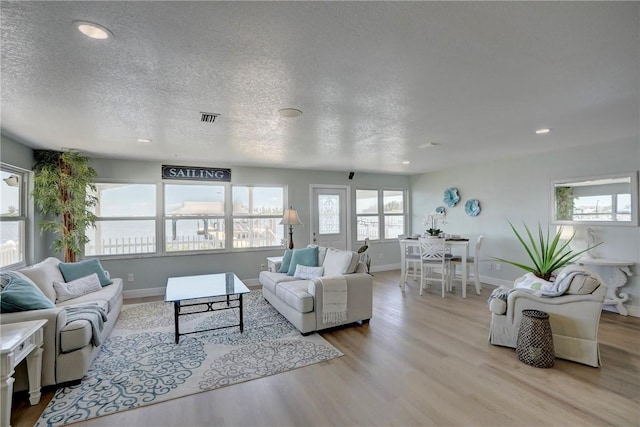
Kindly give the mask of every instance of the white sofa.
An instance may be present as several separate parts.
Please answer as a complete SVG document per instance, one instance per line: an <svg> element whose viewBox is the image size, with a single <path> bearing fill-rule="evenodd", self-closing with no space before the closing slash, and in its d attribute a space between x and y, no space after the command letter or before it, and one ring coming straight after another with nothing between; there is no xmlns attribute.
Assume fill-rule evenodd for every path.
<svg viewBox="0 0 640 427"><path fill-rule="evenodd" d="M590 276L579 276L573 279L565 295L554 297L540 297L524 290L516 290L509 293L507 300L493 299L490 304L491 318L489 341L494 345L516 348L519 329L521 323L523 310L538 310L549 314L549 320L552 332L555 357L597 367L601 365L598 341L598 327L604 299L606 292L606 287L599 275L583 268Z"/></svg>
<svg viewBox="0 0 640 427"><path fill-rule="evenodd" d="M356 252L348 251L341 252L348 252L350 259L340 276L345 278L347 286L347 316L345 321L334 323L324 323L322 314L323 300L323 288L322 277L310 279L298 279L285 273L276 272L280 269L280 261L273 264L273 271L261 271L259 278L264 298L295 326L303 334L308 334L312 332L356 322L366 323L372 318L372 277L365 272L364 265L358 262L359 256ZM317 266L323 266L327 248L319 247Z"/></svg>
<svg viewBox="0 0 640 427"><path fill-rule="evenodd" d="M56 291L53 285L53 281L66 282L58 266L60 262L57 258L48 258L39 263L18 271L37 285L47 298L55 304L55 308L4 313L0 317L0 323L5 324L31 320L46 319L47 323L44 327L44 338L42 360L42 386L56 385L81 380L100 349L92 344L92 328L90 322L84 319L68 322L65 306L70 306L95 302L106 310L108 316L100 335L103 342L109 335L121 311L123 300L123 284L120 278L110 278L113 283L94 292L56 304ZM14 391L28 389L26 369L23 362L16 370Z"/></svg>

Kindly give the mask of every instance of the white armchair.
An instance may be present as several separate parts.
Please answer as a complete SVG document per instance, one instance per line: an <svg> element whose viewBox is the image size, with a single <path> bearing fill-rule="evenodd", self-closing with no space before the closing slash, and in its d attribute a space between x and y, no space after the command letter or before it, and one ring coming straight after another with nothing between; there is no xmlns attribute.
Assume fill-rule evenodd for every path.
<svg viewBox="0 0 640 427"><path fill-rule="evenodd" d="M601 366L597 333L600 317L606 290L604 283L598 274L585 269L590 275L575 277L564 295L556 297L540 297L523 290L517 290L510 293L505 304L503 300L493 300L490 306L492 315L489 338L490 344L515 348L523 310L538 310L548 313L553 337L553 341L556 357L581 363L596 367Z"/></svg>

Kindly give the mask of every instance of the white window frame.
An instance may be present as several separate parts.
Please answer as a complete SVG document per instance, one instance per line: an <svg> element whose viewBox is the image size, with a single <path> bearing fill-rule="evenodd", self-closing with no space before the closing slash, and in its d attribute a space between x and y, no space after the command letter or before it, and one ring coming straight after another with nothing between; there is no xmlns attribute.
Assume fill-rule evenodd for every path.
<svg viewBox="0 0 640 427"><path fill-rule="evenodd" d="M20 238L21 242L18 242L19 261L14 263L8 264L0 267L0 269L5 270L20 268L27 265L27 257L32 249L32 244L31 240L29 212L30 212L28 200L29 189L31 184L31 172L5 163L0 163L0 170L9 174L18 176L19 197L18 216L4 216L0 215L0 227L10 223L18 223ZM0 252L5 249L10 250L11 248L0 248Z"/></svg>
<svg viewBox="0 0 640 427"><path fill-rule="evenodd" d="M228 252L230 248L230 238L227 232L229 225L231 202L231 187L230 183L224 182L213 182L189 180L190 181L180 180L163 180L161 187L161 198L159 205L161 218L162 236L161 240L162 244L161 251L163 256L200 253L211 253ZM212 187L212 186L224 188L224 202L223 209L224 213L221 215L197 215L169 216L166 211L165 190L167 185L174 185ZM222 241L225 247L208 249L204 248L199 248L191 250L187 250L167 251L167 237L166 222L173 219L188 220L223 220L225 229L225 237Z"/></svg>
<svg viewBox="0 0 640 427"><path fill-rule="evenodd" d="M232 184L228 182L218 182L174 180L151 181L121 180L97 179L95 184L154 185L156 189L156 209L155 216L115 217L99 217L97 221L124 221L151 220L155 221L155 252L116 254L99 254L94 256L106 259L116 259L178 256L200 254L257 251L277 249L284 249L286 242L286 230L284 225L280 225L281 215L268 216L260 215L233 215L233 187L255 187L283 188L283 213L288 205L288 186L281 184ZM165 189L166 185L205 186L212 186L223 187L225 192L224 215L200 215L180 216L179 219L191 220L214 219L223 219L225 226L224 248L184 250L178 251L167 251L167 238L166 221L176 218L165 213ZM285 238L278 245L253 247L233 248L233 233L225 232L233 227L233 220L238 218L259 219L273 218L278 220L278 227L282 227L282 234Z"/></svg>
<svg viewBox="0 0 640 427"><path fill-rule="evenodd" d="M378 239L368 239L371 241L380 242L397 240L394 238L387 238L385 234L385 218L391 216L399 216L403 217L403 232L399 234L406 234L407 226L407 193L406 189L396 188L373 188L359 187L355 189L355 209L356 225L356 237L357 235L357 222L359 217L377 217L378 221ZM377 193L377 213L373 214L362 214L357 212L357 195L358 191L373 191ZM384 214L384 191L397 191L403 193L403 214ZM358 238L357 242L361 243L364 241Z"/></svg>
<svg viewBox="0 0 640 427"><path fill-rule="evenodd" d="M107 180L97 180L93 183L98 186L102 184L139 185L152 185L155 189L155 202L156 212L154 216L132 216L104 217L98 216L96 220L96 224L99 222L105 223L109 222L126 221L149 221L151 220L155 222L154 231L154 238L155 250L152 252L147 252L135 253L135 252L115 254L93 254L89 256L108 259L113 258L132 258L150 256L157 256L159 252L159 243L162 241L158 238L159 226L159 219L157 214L158 206L158 184L154 182L144 181L129 181Z"/></svg>
<svg viewBox="0 0 640 427"><path fill-rule="evenodd" d="M250 221L257 219L262 220L269 219L273 219L277 221L281 220L286 209L287 203L287 187L281 184L277 185L261 184L255 185L233 184L231 187L231 198L230 202L231 208L231 220L230 225L233 229L235 219L246 219ZM282 191L282 199L283 203L282 208L282 212L276 215L237 214L233 215L233 193L235 188L280 188ZM261 246L235 247L235 233L228 233L231 237L231 242L229 248L233 250L271 249L276 248L283 248L286 241L285 226L278 224L280 228L281 226L283 239L276 245ZM253 201L250 196L249 202L250 208L250 211Z"/></svg>

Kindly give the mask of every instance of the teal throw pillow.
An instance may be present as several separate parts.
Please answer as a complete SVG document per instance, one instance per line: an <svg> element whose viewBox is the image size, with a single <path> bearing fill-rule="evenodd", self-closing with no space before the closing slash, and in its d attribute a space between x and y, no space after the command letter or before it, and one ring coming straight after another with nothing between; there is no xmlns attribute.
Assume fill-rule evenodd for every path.
<svg viewBox="0 0 640 427"><path fill-rule="evenodd" d="M26 277L15 272L6 272L0 274L0 313L8 313L32 310L46 309L55 308L55 305L43 293L37 286Z"/></svg>
<svg viewBox="0 0 640 427"><path fill-rule="evenodd" d="M97 273L101 286L106 286L113 283L104 270L100 262L97 258L93 258L78 262L72 263L60 263L59 268L66 282L70 282L77 279L88 276L94 273Z"/></svg>
<svg viewBox="0 0 640 427"><path fill-rule="evenodd" d="M318 247L310 247L302 249L294 249L289 267L287 274L289 276L294 276L296 269L298 264L306 266L316 267L318 259Z"/></svg>
<svg viewBox="0 0 640 427"><path fill-rule="evenodd" d="M293 252L293 250L289 249L288 248L285 252L282 260L280 269L277 271L280 273L288 273L289 268Z"/></svg>

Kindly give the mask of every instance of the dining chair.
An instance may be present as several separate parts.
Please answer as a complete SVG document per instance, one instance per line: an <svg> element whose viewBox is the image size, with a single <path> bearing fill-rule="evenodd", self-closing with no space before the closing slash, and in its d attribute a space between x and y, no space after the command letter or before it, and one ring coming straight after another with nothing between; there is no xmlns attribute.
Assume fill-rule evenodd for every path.
<svg viewBox="0 0 640 427"><path fill-rule="evenodd" d="M421 237L419 240L420 258L421 264L420 287L419 293L421 296L425 285L425 278L428 284L429 279L433 277L433 273L436 268L440 266L441 280L441 289L442 297L445 298L445 292L449 286L450 262L452 255L448 253L445 243L445 239L433 238L427 238ZM429 274L430 278L427 278L427 273Z"/></svg>
<svg viewBox="0 0 640 427"><path fill-rule="evenodd" d="M479 268L478 264L480 256L481 247L484 237L483 235L479 235L477 239L475 246L474 256L467 256L467 284L470 280L469 276L470 270L470 266L473 265L474 278L474 282L477 296L481 294L481 284L479 278ZM462 264L462 256L453 256L451 259L451 286L453 289L453 282L456 277L456 270L457 266Z"/></svg>
<svg viewBox="0 0 640 427"><path fill-rule="evenodd" d="M407 279L409 276L415 279L420 279L421 269L420 255L419 252L414 251L415 247L416 246L404 245L400 242L408 237L404 234L398 236L399 241L401 249L405 251L405 264L404 269L405 273L401 280L400 286L402 287L402 283L406 283Z"/></svg>

